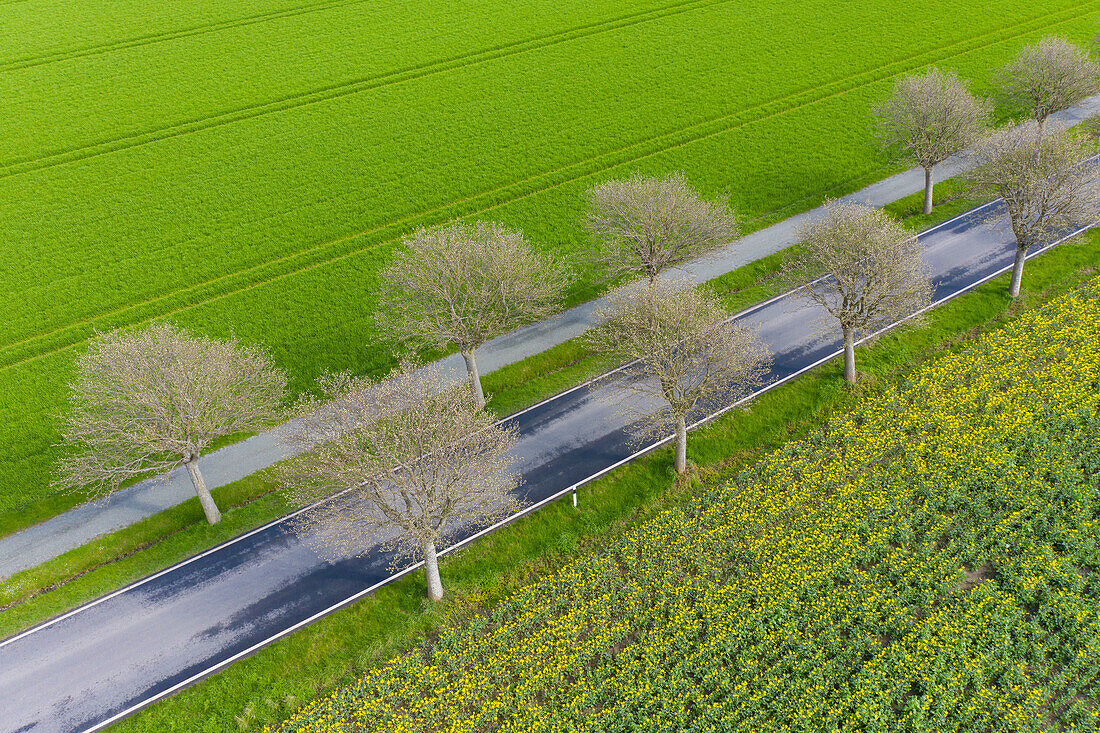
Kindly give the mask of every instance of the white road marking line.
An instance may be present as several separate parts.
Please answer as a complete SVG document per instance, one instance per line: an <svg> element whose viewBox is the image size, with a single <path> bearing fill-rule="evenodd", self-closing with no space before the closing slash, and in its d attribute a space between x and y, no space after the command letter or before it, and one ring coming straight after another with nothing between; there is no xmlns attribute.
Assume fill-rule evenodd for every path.
<svg viewBox="0 0 1100 733"><path fill-rule="evenodd" d="M331 606L256 644L121 712L81 733L93 733L188 685L197 681L322 617L347 605L383 586L423 567L421 561ZM618 467L671 441L676 436L670 435L554 494L448 547L438 554L442 555L451 552L567 494ZM689 429L693 429L770 390L842 354L841 349L813 363L692 424ZM918 315L1011 270L1010 265L940 299L931 305L858 340L857 344L877 336ZM1033 257L1092 228L1087 226L1032 252L1027 258Z"/></svg>
<svg viewBox="0 0 1100 733"><path fill-rule="evenodd" d="M287 521L323 503L337 498L349 492L350 488L324 498L291 513L278 518L250 531L235 537L151 575L133 582L111 593L80 606L54 618L42 622L16 635L0 641L1 648L38 631L42 630L149 582L276 525ZM634 360L590 379L583 383L556 394L517 412L499 419L496 424L512 420L528 412L624 370L638 362ZM789 296L826 277L822 277L786 291L760 303L754 304L731 316L730 320L741 318L759 310L777 301ZM998 203L1001 199L996 199L961 214L926 230L914 237L919 239L947 225ZM743 399L752 399L752 395Z"/></svg>

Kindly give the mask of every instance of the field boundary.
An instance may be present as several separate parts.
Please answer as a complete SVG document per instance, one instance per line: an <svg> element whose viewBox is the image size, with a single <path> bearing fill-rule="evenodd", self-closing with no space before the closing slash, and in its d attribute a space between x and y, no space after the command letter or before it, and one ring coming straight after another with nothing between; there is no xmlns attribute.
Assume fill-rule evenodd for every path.
<svg viewBox="0 0 1100 733"><path fill-rule="evenodd" d="M99 723L85 729L80 733L94 733L189 685L193 684L242 658L250 655L309 624L345 607L380 588L420 569L424 563L420 561L393 574L381 581L253 645L248 648L206 668ZM666 445L675 439L675 435L668 435L652 444L548 497L518 511L467 537L448 545L439 555L449 554L482 537L576 491L580 488L621 466ZM688 429L693 430L833 359L844 352L841 348L782 379L778 380L691 424ZM933 303L887 326L859 339L857 344L880 336L902 323L974 289L987 282L1008 272L1013 268L1010 264L937 300ZM1069 240L1090 229L1091 224L1027 254L1025 259L1030 259ZM55 622L61 618L46 622L0 644L7 643ZM66 618L85 607L81 607L70 612ZM141 584L145 580L134 583L126 588ZM997 203L999 199L978 209ZM170 567L157 575L169 572ZM115 592L111 597L125 590Z"/></svg>
<svg viewBox="0 0 1100 733"><path fill-rule="evenodd" d="M98 329L141 324L200 306L395 242L407 228L439 219L477 215L613 169L843 95L929 63L969 53L1072 20L1094 10L1100 0L1090 0L1087 10L1076 8L1040 18L1048 23L1035 29L1036 18L1002 29L924 52L818 86L639 141L515 181L332 240L140 302L127 304L107 313L99 313L56 330L27 337L0 348L0 371L71 348L87 339ZM841 85L861 77L871 77L852 86ZM781 106L800 97L807 98L789 106ZM359 240L370 237L378 239L359 244ZM981 44L992 35L997 38ZM763 111L755 117L741 118ZM961 46L966 48L943 53ZM41 348L31 348L37 341Z"/></svg>

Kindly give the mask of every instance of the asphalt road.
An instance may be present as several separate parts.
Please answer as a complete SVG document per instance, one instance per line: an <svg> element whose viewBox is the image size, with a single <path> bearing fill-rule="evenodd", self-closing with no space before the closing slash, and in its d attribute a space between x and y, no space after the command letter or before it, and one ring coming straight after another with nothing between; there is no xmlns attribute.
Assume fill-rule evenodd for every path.
<svg viewBox="0 0 1100 733"><path fill-rule="evenodd" d="M309 538L296 535L290 522L279 520L68 614L0 642L0 731L44 733L96 730L351 601L418 565L410 565L398 575L390 571L390 557L377 549L336 562L323 560L311 549ZM520 494L536 508L638 453L630 427L636 418L622 409L622 382L639 377L625 368L511 417L522 435L515 451L525 479ZM1011 266L1015 245L1003 216L993 227L986 220L1001 207L994 202L925 233L920 239L935 286L934 301L950 298ZM839 333L822 336L814 328L821 314L796 291L754 307L737 317L758 331L775 355L768 383L773 386L839 353ZM484 530L470 527L457 538L459 544Z"/></svg>
<svg viewBox="0 0 1100 733"><path fill-rule="evenodd" d="M0 538L0 579L40 564L101 535L129 525L195 496L187 474L181 467L167 478L144 481L115 493L109 497L85 504L22 531ZM540 322L528 325L490 341L479 349L479 364L484 374L542 351L585 332L595 324L595 311L607 301L599 297ZM701 283L790 246L796 239L799 226L823 214L820 206L754 232L672 274L690 284ZM269 466L292 453L284 441L289 427L282 425L260 433L244 441L220 449L203 457L202 466L207 485L211 489L233 482ZM880 207L923 189L923 170L916 167L873 184L843 199ZM1053 120L1070 126L1100 112L1100 94L1052 116ZM965 153L952 157L937 167L937 179L941 181L971 168L972 164ZM466 372L461 356L453 354L435 364L460 379Z"/></svg>

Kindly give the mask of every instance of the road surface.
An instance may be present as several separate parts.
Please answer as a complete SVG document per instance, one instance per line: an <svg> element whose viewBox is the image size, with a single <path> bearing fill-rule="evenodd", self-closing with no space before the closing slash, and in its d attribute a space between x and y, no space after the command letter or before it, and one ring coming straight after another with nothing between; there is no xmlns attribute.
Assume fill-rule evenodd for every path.
<svg viewBox="0 0 1100 733"><path fill-rule="evenodd" d="M187 473L180 468L166 481L148 480L103 499L74 508L42 523L0 539L0 579L42 563L103 534L120 529L195 496ZM594 314L606 300L601 298L577 306L548 319L494 339L479 350L479 365L485 374L545 350L585 332L595 324ZM799 226L822 215L820 206L743 237L731 245L686 266L683 272L672 275L692 284L701 283L790 246L795 241ZM252 474L288 456L291 452L285 442L287 426L280 426L204 456L202 466L207 485L213 489ZM880 207L923 189L923 169L914 168L859 190L843 199ZM1100 94L1052 117L1063 124L1075 124L1100 111ZM971 165L965 153L949 159L937 167L937 179L944 180L970 169ZM439 361L438 365L460 378L466 371L460 355L454 354Z"/></svg>
<svg viewBox="0 0 1100 733"><path fill-rule="evenodd" d="M359 597L394 578L388 554L368 547L364 555L333 562L320 559L307 538L296 534L291 521L279 520L54 620L0 642L0 732L92 732ZM622 383L639 377L626 367L508 418L521 432L515 454L523 473L522 498L536 508L637 454L630 427L637 418L622 410ZM919 238L935 287L934 301L943 301L1011 267L1015 246L999 203L993 202L927 232ZM757 331L775 355L768 383L773 386L838 354L839 332L822 337L814 327L821 314L798 290L746 310L737 318ZM469 528L459 540L478 534L481 528Z"/></svg>

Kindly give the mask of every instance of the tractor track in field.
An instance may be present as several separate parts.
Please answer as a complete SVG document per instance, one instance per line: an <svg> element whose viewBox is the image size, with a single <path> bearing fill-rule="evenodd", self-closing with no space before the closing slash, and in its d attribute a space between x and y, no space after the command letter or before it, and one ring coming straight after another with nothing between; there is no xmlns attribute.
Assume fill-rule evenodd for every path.
<svg viewBox="0 0 1100 733"><path fill-rule="evenodd" d="M0 62L0 73L81 58L185 38L292 17L367 3L370 0L326 0L319 2L285 8L247 16L222 20L181 28L63 50L15 58ZM623 19L687 3L681 2L618 16L615 19ZM8 0L0 5L21 3L26 0Z"/></svg>
<svg viewBox="0 0 1100 733"><path fill-rule="evenodd" d="M328 0L321 2L303 5L237 18L229 19L181 28L63 50L13 58L0 62L0 72L18 70L152 44L266 22L272 20L363 3L369 0ZM4 2L0 5L14 4L25 0L16 0L12 2Z"/></svg>
<svg viewBox="0 0 1100 733"><path fill-rule="evenodd" d="M214 302L396 241L407 229L452 218L479 214L607 171L861 89L913 69L985 48L1062 23L1089 11L1080 8L1064 11L1049 16L1029 19L1011 27L970 38L792 94L665 133L459 199L358 232L162 295L102 313L50 332L30 336L0 348L0 371L71 348L89 337L95 329L136 325ZM1085 4L1090 9L1100 5L1100 0ZM1048 20L1044 26L1032 27L1041 20ZM861 79L847 87L843 83ZM30 350L35 343L42 348Z"/></svg>
<svg viewBox="0 0 1100 733"><path fill-rule="evenodd" d="M57 150L38 156L7 161L0 164L0 178L29 173L227 125L301 108L518 55L601 34L714 6L729 4L735 0L683 0L677 3L656 9L574 27L548 34L484 49L467 54L412 65L383 73L317 88L153 129L119 136L84 145Z"/></svg>

